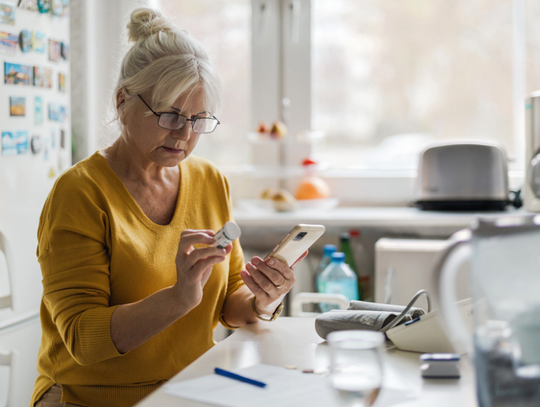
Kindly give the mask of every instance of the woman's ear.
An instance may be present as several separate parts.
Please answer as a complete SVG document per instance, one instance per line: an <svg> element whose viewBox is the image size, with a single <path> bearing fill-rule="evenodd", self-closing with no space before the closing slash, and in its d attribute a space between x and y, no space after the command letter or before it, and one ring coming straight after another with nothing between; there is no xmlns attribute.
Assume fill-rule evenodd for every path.
<svg viewBox="0 0 540 407"><path fill-rule="evenodd" d="M125 93L123 88L122 88L118 90L116 97L116 103L117 113L120 120L122 124L126 124L124 123L125 117L125 109L124 111L126 100Z"/></svg>
<svg viewBox="0 0 540 407"><path fill-rule="evenodd" d="M117 93L116 102L117 100L117 109L119 109L125 102L125 96L123 88L120 88Z"/></svg>

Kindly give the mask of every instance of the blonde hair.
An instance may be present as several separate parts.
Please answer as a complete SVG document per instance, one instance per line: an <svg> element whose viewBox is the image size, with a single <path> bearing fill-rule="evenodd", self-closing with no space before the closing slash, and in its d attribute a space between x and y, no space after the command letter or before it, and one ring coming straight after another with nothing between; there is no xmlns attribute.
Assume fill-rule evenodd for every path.
<svg viewBox="0 0 540 407"><path fill-rule="evenodd" d="M180 30L158 11L150 8L137 8L131 13L130 21L127 25L129 41L134 43L122 60L120 74L113 96L116 105L116 96L121 89L125 89L126 104L118 108L129 114L132 104L138 99L137 95L152 90L152 99L148 102L154 111L163 111L169 109L181 95L191 96L194 92L202 91L203 99L206 110L214 112L219 108L221 101L221 83L208 55L201 44L185 30ZM117 111L114 119L118 119Z"/></svg>

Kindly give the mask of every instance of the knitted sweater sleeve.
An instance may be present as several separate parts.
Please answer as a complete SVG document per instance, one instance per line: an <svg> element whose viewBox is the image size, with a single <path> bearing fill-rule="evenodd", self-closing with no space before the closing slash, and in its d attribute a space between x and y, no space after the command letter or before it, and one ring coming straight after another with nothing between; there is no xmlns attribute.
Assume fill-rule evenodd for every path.
<svg viewBox="0 0 540 407"><path fill-rule="evenodd" d="M110 259L108 253L107 231L109 219L98 194L75 177L65 174L59 180L51 192L42 212L38 234L38 259L41 265L43 277L43 299L63 341L72 357L81 365L89 365L121 355L113 344L110 333L110 320L115 307L109 306L110 290Z"/></svg>

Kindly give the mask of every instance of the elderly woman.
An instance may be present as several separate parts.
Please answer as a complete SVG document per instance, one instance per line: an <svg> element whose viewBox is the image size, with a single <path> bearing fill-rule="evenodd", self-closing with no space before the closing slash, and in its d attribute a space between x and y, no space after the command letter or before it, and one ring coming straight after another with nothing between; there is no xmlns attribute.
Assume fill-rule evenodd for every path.
<svg viewBox="0 0 540 407"><path fill-rule="evenodd" d="M132 406L213 346L213 330L219 321L227 327L237 327L263 319L271 320L279 314L283 298L292 287L295 278L290 267L278 261L254 258L244 267L242 249L237 241L223 249L212 246L214 233L232 218L229 188L225 177L208 161L191 155L200 137L215 130L220 123L213 114L218 107L220 94L219 80L203 47L185 32L177 29L155 10L141 8L133 11L128 27L130 40L135 43L123 59L115 99L121 134L115 143L74 166L59 178L45 203L38 232L38 258L42 269L44 290L41 311L43 334L38 363L39 374L32 399L36 406Z"/></svg>

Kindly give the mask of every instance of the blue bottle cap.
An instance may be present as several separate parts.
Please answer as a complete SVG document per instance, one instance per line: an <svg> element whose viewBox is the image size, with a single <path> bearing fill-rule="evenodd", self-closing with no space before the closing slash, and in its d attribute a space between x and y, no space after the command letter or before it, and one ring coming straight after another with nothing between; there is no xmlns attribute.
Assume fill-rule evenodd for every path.
<svg viewBox="0 0 540 407"><path fill-rule="evenodd" d="M336 252L337 248L336 245L330 244L328 244L324 246L323 251L324 255L328 255L329 257L332 253Z"/></svg>
<svg viewBox="0 0 540 407"><path fill-rule="evenodd" d="M336 252L331 255L332 262L343 262L345 258L345 254L341 252Z"/></svg>

